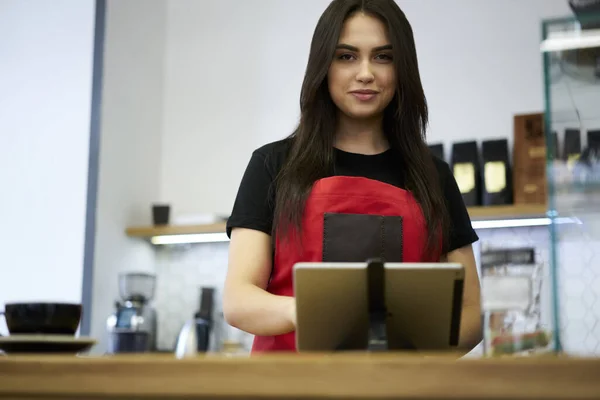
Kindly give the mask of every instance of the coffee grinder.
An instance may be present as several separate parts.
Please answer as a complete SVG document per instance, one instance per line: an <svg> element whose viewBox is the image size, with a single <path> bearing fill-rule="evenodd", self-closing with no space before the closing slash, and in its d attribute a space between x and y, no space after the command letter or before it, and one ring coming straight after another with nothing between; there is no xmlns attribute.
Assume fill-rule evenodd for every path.
<svg viewBox="0 0 600 400"><path fill-rule="evenodd" d="M116 311L107 319L107 328L109 337L108 344L108 353L112 354L117 353L145 352L156 350L157 324L156 312L150 303L154 296L156 276L152 274L142 273L124 273L119 276L119 289L121 300L115 302Z"/></svg>

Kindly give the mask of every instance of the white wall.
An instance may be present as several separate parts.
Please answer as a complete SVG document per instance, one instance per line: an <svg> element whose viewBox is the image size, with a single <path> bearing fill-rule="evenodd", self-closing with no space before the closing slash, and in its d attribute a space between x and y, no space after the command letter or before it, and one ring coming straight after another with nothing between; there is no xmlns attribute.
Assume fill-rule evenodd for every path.
<svg viewBox="0 0 600 400"><path fill-rule="evenodd" d="M447 2L427 0L417 2L406 0L400 2L412 24L415 34L423 82L431 109L431 128L429 137L432 142L442 141L448 144L447 152L452 141L471 138L480 139L499 137L513 139L513 114L544 111L542 55L539 51L541 39L541 22L543 18L571 15L567 0L511 0L495 1L461 0Z"/></svg>
<svg viewBox="0 0 600 400"><path fill-rule="evenodd" d="M253 148L291 132L297 120L300 88L313 29L320 14L329 1L255 0L251 1L227 0L216 2L199 2L192 0L168 1L167 47L165 91L165 114L161 192L164 200L172 202L176 213L213 212L228 214L242 174Z"/></svg>
<svg viewBox="0 0 600 400"><path fill-rule="evenodd" d="M97 226L95 248L91 336L100 341L94 350L101 352L106 350L107 335L105 329L106 318L114 309L114 302L119 299L117 280L119 272L142 271L154 271L154 252L147 243L126 237L124 231L127 226L151 223L151 204L159 198L160 157L160 145L162 128L164 43L165 15L164 2L159 0L108 0L107 5L101 123L100 159L97 208Z"/></svg>
<svg viewBox="0 0 600 400"><path fill-rule="evenodd" d="M250 2L231 0L210 3L191 0L168 1L166 81L161 194L164 199L173 203L176 213L212 212L229 213L242 174L252 150L263 143L281 138L290 133L297 123L300 89L314 26L330 0L254 0ZM491 1L473 0L407 0L399 2L414 28L423 81L431 110L430 142L444 141L449 146L451 142L471 138L512 137L513 113L543 111L542 70L539 49L542 17L569 15L567 0L515 0Z"/></svg>
<svg viewBox="0 0 600 400"><path fill-rule="evenodd" d="M0 201L0 302L46 300L79 302L81 297L83 262L93 57L95 4L94 0L0 0L0 186L2 190Z"/></svg>

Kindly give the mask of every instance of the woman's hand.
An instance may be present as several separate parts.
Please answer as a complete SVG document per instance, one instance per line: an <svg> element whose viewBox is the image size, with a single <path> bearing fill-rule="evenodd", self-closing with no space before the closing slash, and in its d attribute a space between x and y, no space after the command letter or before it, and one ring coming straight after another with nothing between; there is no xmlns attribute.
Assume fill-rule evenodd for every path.
<svg viewBox="0 0 600 400"><path fill-rule="evenodd" d="M289 300L287 306L287 317L289 321L294 327L294 329L296 328L297 324L297 316L296 305L296 301L294 297L289 297Z"/></svg>
<svg viewBox="0 0 600 400"><path fill-rule="evenodd" d="M480 284L474 256L472 246L469 245L451 252L447 256L447 262L456 263L463 265L465 270L463 301L460 332L459 347L467 352L473 349L483 339L483 332L481 319Z"/></svg>
<svg viewBox="0 0 600 400"><path fill-rule="evenodd" d="M225 318L228 324L246 332L259 336L281 335L295 330L296 318L296 303L294 297L274 295L265 291L272 269L271 240L270 236L262 232L248 229L237 228L232 231L229 252L229 264L224 287L223 302L223 310Z"/></svg>

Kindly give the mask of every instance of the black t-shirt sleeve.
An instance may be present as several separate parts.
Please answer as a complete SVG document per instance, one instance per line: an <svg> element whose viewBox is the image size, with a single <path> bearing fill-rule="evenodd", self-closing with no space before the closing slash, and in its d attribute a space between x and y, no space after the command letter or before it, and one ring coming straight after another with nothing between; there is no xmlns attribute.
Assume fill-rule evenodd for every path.
<svg viewBox="0 0 600 400"><path fill-rule="evenodd" d="M471 220L456 181L448 165L444 161L441 172L442 178L443 191L445 198L450 221L449 233L448 252L455 250L473 243L480 239L472 227Z"/></svg>
<svg viewBox="0 0 600 400"><path fill-rule="evenodd" d="M232 229L238 227L258 230L270 234L272 228L274 209L274 191L272 187L274 180L273 168L269 163L268 156L262 152L258 150L254 151L248 164L240 184L231 215L228 220L226 228L227 234L230 238Z"/></svg>

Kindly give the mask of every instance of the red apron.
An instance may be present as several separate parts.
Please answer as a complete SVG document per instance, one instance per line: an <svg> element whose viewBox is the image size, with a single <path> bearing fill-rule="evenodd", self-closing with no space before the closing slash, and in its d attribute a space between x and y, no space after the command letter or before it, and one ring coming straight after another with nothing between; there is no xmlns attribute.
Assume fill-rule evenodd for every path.
<svg viewBox="0 0 600 400"><path fill-rule="evenodd" d="M370 258L379 258L387 262L426 262L439 260L441 252L424 256L424 250L427 239L426 223L419 205L410 192L380 181L359 177L336 176L319 180L314 185L306 204L302 223L301 242L294 240L283 240L277 235L271 280L267 288L268 292L276 295L293 296L293 265L299 262L365 262ZM252 352L281 351L296 351L295 331L287 334L274 336L255 336Z"/></svg>

